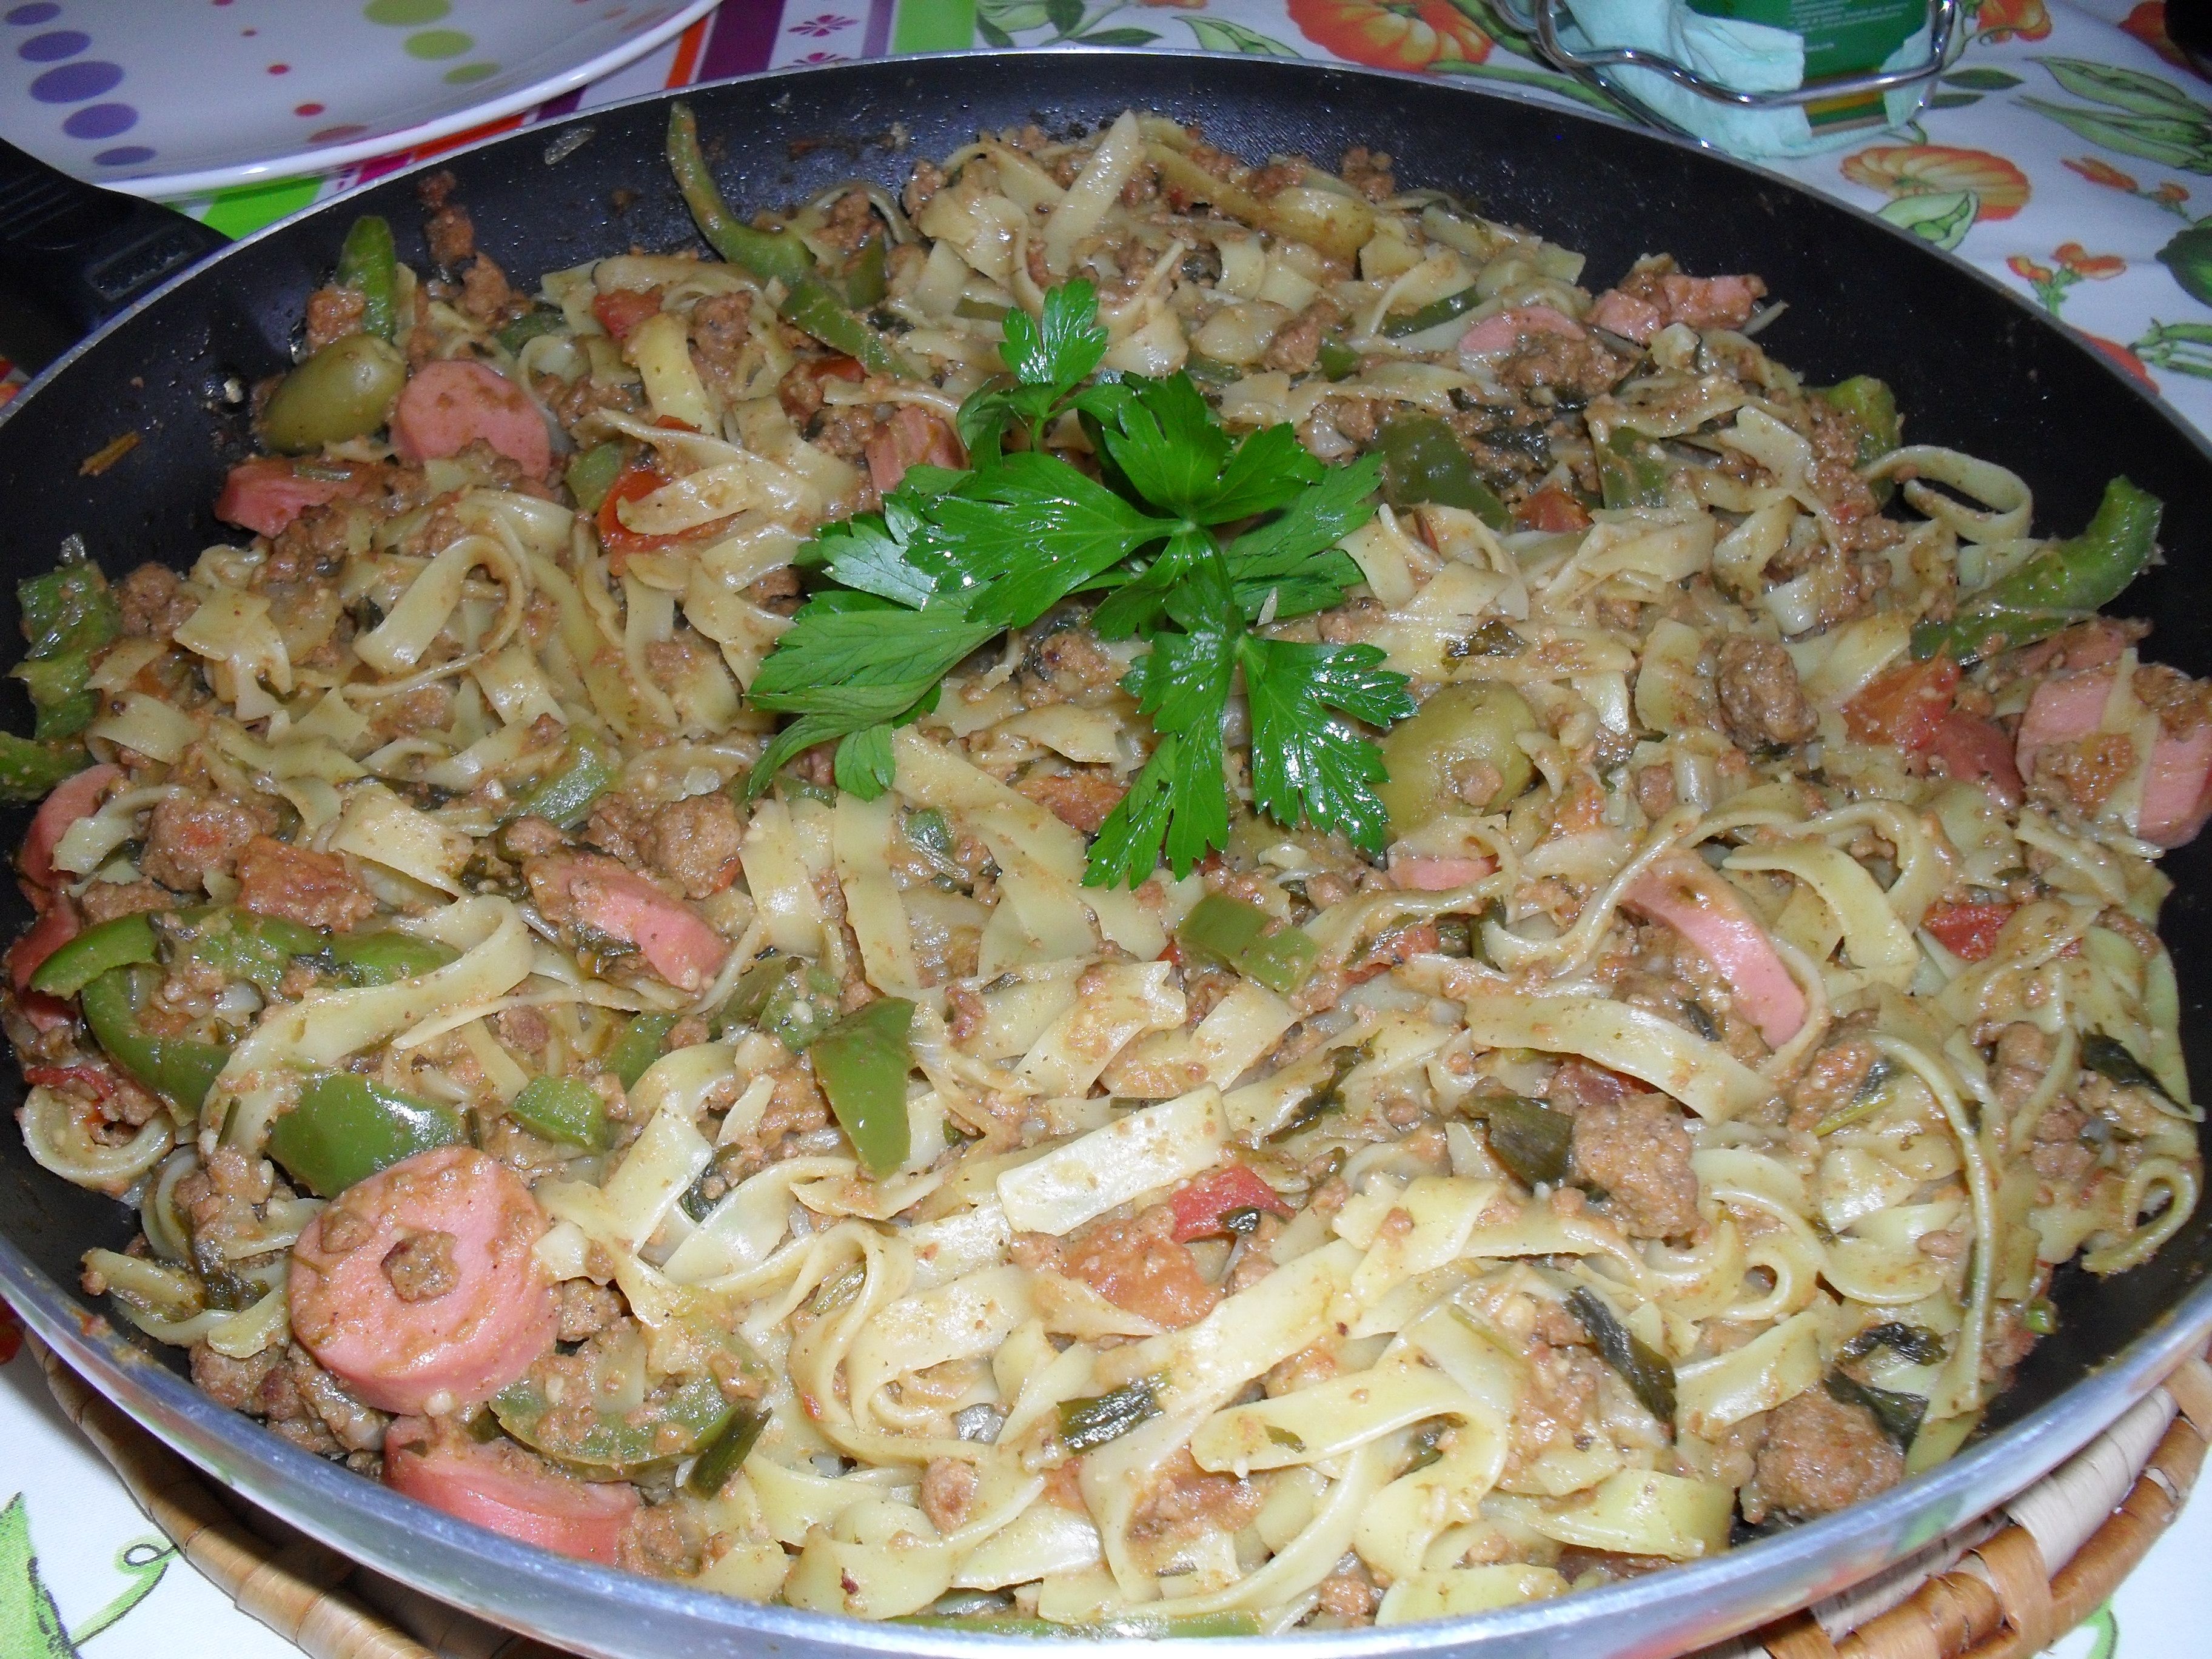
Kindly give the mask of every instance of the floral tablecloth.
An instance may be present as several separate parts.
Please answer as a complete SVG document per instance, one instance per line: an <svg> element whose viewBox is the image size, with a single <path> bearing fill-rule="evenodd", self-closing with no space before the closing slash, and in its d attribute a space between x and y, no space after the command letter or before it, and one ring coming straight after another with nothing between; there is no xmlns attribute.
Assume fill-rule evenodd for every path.
<svg viewBox="0 0 2212 1659"><path fill-rule="evenodd" d="M1778 167L1813 189L1869 210L1977 264L2060 319L2212 434L2212 90L2166 40L2162 0L1966 0L1969 39L1914 125ZM1431 73L1585 107L1605 100L1538 62L1494 0L727 0L720 9L639 63L527 115L324 178L282 181L179 204L228 234L240 235L343 190L483 137L647 92L758 70L909 52L1081 42L1309 57ZM90 1447L61 1418L0 1305L0 1659L66 1659L98 1638L94 1656L160 1652L164 1659L294 1659L295 1649L241 1613L168 1550ZM2201 1500L2183 1516L2110 1605L2052 1650L2070 1659L2166 1659L2212 1647L2212 1504Z"/></svg>

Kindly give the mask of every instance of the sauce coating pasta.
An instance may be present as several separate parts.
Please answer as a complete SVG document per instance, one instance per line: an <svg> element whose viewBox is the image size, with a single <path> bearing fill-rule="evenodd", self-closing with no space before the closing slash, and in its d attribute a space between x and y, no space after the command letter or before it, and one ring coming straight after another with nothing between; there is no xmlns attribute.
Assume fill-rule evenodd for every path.
<svg viewBox="0 0 2212 1659"><path fill-rule="evenodd" d="M380 221L356 234L216 509L238 538L110 582L79 547L23 591L38 733L0 751L0 781L43 805L18 860L40 918L10 951L5 1025L31 1085L21 1133L44 1168L138 1206L142 1241L87 1255L84 1280L224 1403L426 1504L554 1550L805 1609L1018 1631L1234 1634L1464 1615L1657 1569L1859 1501L1952 1455L2053 1319L2052 1270L2133 1267L2188 1218L2202 1176L2156 860L2212 814L2212 697L2098 612L2154 555L2158 505L2120 479L2079 535L2039 537L2028 484L1993 461L1904 440L1887 386L1810 386L1759 347L1764 283L1651 258L1595 288L1579 255L1396 179L1387 155L1245 162L1138 112L1073 140L1014 131L749 225L720 203L679 106L672 159L703 233L722 257L628 252L514 287L440 174L424 184L429 266L399 265Z"/></svg>

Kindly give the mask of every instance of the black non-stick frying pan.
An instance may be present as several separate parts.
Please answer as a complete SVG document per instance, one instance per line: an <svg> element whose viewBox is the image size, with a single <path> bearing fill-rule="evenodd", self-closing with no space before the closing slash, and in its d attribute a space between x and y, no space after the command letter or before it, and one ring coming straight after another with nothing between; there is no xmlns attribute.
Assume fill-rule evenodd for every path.
<svg viewBox="0 0 2212 1659"><path fill-rule="evenodd" d="M1954 445L2014 468L2035 489L2038 528L2069 531L2087 520L2107 477L2123 472L2166 501L2165 560L2118 607L2155 622L2153 653L2196 674L2212 672L2212 451L2088 348L1976 272L1887 226L1758 171L1644 133L1471 90L1297 61L1087 52L884 60L690 90L726 197L744 210L781 204L856 174L896 186L917 156L945 155L986 127L1088 128L1132 106L1203 124L1211 140L1247 157L1297 151L1329 164L1353 143L1390 151L1401 184L1440 187L1589 255L1588 286L1604 286L1644 252L1670 251L1692 272L1757 271L1790 307L1762 343L1816 383L1872 373L1895 386L1911 440ZM240 389L285 367L307 296L329 276L347 225L362 211L389 218L405 259L425 264L412 177L403 174L240 242L134 306L58 362L0 418L0 522L10 579L44 568L74 533L113 576L150 557L186 566L205 544L234 536L210 514L226 467L249 447ZM720 1601L562 1561L414 1508L218 1409L99 1322L99 1306L74 1294L82 1251L124 1245L133 1227L125 1207L38 1170L15 1134L0 1136L0 1287L105 1390L226 1480L357 1557L536 1632L606 1652L977 1652L981 1639L882 1628ZM2059 1333L2040 1345L1993 1416L1996 1443L1860 1508L1707 1563L1540 1607L1447 1626L1298 1638L1301 1650L1539 1652L1571 1636L1577 1654L1678 1652L1845 1584L2027 1483L2110 1421L2212 1318L2212 1206L2204 1207L2151 1264L2106 1282L2061 1274ZM484 250L520 281L623 249L693 246L695 232L661 159L668 100L657 97L526 131L447 158ZM192 234L156 218L94 223L104 268L87 282L54 249L70 240L58 196L41 216L0 198L0 238L45 237L49 251L29 278L88 322L137 277L185 256ZM2212 989L2212 837L2167 859L2177 889L2166 913L2192 1075L2212 1078L2198 1022ZM96 477L81 465L125 433L137 446Z"/></svg>

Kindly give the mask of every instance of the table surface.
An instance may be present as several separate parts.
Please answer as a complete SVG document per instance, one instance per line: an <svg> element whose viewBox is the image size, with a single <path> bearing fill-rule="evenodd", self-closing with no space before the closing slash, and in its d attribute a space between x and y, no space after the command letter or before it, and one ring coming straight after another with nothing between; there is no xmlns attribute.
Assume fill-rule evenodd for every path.
<svg viewBox="0 0 2212 1659"><path fill-rule="evenodd" d="M1972 38L1912 127L1864 135L1832 152L1776 166L1812 189L1918 229L2073 327L2201 429L2212 434L2212 94L2165 39L2160 0L1966 0ZM1344 59L1436 73L1540 100L1582 102L1582 89L1516 52L1485 0L1362 4L1357 0L728 0L718 11L631 66L528 115L325 178L281 181L179 204L228 234L240 235L345 189L482 137L651 91L744 73L907 52L1081 40ZM296 1650L238 1610L167 1547L94 1450L60 1417L29 1354L10 1357L13 1333L0 1306L0 1655L64 1658L98 1635L95 1656L159 1652L167 1659L295 1659ZM2203 1650L2212 1616L2212 1501L2199 1499L2180 1518L2108 1607L2051 1650L2070 1659L2156 1659ZM32 1624L35 1582L47 1590L71 1641L58 1645Z"/></svg>

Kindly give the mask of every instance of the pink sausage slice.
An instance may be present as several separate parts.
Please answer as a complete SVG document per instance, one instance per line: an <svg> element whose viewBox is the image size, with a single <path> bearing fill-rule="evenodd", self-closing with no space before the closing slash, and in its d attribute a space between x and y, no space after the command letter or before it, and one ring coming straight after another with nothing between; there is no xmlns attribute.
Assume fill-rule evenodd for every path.
<svg viewBox="0 0 2212 1659"><path fill-rule="evenodd" d="M1471 884L1492 874L1497 869L1496 860L1486 856L1407 855L1393 848L1389 862L1389 873L1393 886L1404 890L1444 891Z"/></svg>
<svg viewBox="0 0 2212 1659"><path fill-rule="evenodd" d="M2179 738L2163 731L2154 744L2143 782L2137 832L2143 840L2171 850L2195 838L2212 814L2212 726L2199 726Z"/></svg>
<svg viewBox="0 0 2212 1659"><path fill-rule="evenodd" d="M548 1223L526 1187L507 1168L472 1147L446 1147L411 1156L349 1188L311 1222L294 1247L289 1281L292 1325L300 1341L362 1401L382 1410L404 1413L446 1413L483 1400L520 1377L555 1342L558 1322L554 1294L532 1251ZM445 1237L409 1253L416 1272L395 1272L386 1262L400 1248L428 1234ZM449 1264L450 1288L438 1289L439 1273L419 1271L423 1255Z"/></svg>
<svg viewBox="0 0 2212 1659"><path fill-rule="evenodd" d="M1529 335L1552 334L1571 338L1583 338L1587 332L1581 325L1554 308L1540 305L1500 312L1474 325L1460 340L1458 349L1462 360L1511 350Z"/></svg>
<svg viewBox="0 0 2212 1659"><path fill-rule="evenodd" d="M671 984L691 993L703 988L726 958L732 945L680 901L666 894L611 857L586 855L533 860L531 868L532 889L549 882L567 893L579 921L600 933L635 944L654 971Z"/></svg>
<svg viewBox="0 0 2212 1659"><path fill-rule="evenodd" d="M1805 997L1765 933L1735 891L1693 857L1678 856L1654 864L1624 895L1626 903L1675 928L1726 977L1739 1007L1752 1019L1770 1047L1778 1048L1802 1027L1808 1012Z"/></svg>
<svg viewBox="0 0 2212 1659"><path fill-rule="evenodd" d="M20 867L24 878L33 887L51 891L61 880L52 862L54 849L67 830L78 820L93 814L110 787L124 779L123 769L114 764L101 764L78 772L57 787L42 803L27 831L20 854ZM36 895L32 895L34 903L44 903Z"/></svg>
<svg viewBox="0 0 2212 1659"><path fill-rule="evenodd" d="M547 473L551 461L550 442L543 417L526 395L513 382L483 362L450 359L427 364L410 376L394 408L389 428L393 447L406 460L416 461L452 456L480 439L538 477Z"/></svg>
<svg viewBox="0 0 2212 1659"><path fill-rule="evenodd" d="M1591 324L1641 343L1667 324L1665 313L1656 306L1617 289L1607 289L1598 297L1589 315Z"/></svg>
<svg viewBox="0 0 2212 1659"><path fill-rule="evenodd" d="M1662 278L1662 287L1674 320L1698 328L1717 327L1735 328L1748 321L1764 287L1754 287L1753 279L1739 274L1701 278L1671 272Z"/></svg>
<svg viewBox="0 0 2212 1659"><path fill-rule="evenodd" d="M953 430L940 418L922 409L910 404L899 407L886 430L868 441L864 450L872 480L879 493L886 493L897 487L909 466L924 463L955 471L967 465L966 456Z"/></svg>
<svg viewBox="0 0 2212 1659"><path fill-rule="evenodd" d="M325 505L337 498L346 487L340 480L301 477L287 462L269 458L258 458L231 468L214 509L217 519L272 538L283 532L310 507Z"/></svg>
<svg viewBox="0 0 2212 1659"><path fill-rule="evenodd" d="M2179 736L2161 727L2145 767L2136 833L2143 840L2166 848L2177 848L2194 838L2212 815L2212 727L2199 726ZM2036 756L2044 747L2084 738L2099 728L2118 670L2106 667L2049 679L2037 686L2018 732L2018 767L2022 775L2032 775Z"/></svg>
<svg viewBox="0 0 2212 1659"><path fill-rule="evenodd" d="M394 1490L459 1519L569 1557L616 1565L622 1532L641 1506L636 1489L626 1482L588 1484L567 1475L509 1442L478 1443L449 1426L405 1417L390 1425L385 1443L385 1480Z"/></svg>

